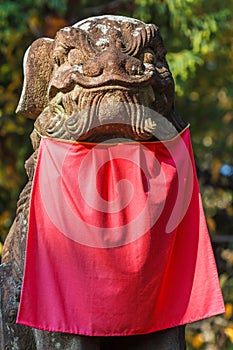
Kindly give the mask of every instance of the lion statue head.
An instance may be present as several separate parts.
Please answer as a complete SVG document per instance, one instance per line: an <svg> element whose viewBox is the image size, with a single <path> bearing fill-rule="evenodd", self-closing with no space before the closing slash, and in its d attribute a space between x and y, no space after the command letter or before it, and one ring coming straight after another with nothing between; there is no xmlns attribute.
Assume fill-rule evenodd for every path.
<svg viewBox="0 0 233 350"><path fill-rule="evenodd" d="M17 111L29 117L36 119L35 128L42 135L65 139L96 142L118 137L139 140L168 139L181 130L187 125L174 111L174 82L166 60L166 51L157 26L153 24L147 24L135 19L119 16L100 16L86 19L71 26L58 31L54 40L46 38L36 40L26 52L24 65L25 75L24 87Z"/></svg>

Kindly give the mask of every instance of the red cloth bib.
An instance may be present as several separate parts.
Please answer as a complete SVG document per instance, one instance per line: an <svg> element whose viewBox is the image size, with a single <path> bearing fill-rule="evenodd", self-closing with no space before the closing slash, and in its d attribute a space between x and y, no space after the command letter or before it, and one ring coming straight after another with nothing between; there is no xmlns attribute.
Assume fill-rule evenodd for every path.
<svg viewBox="0 0 233 350"><path fill-rule="evenodd" d="M191 147L189 130L187 129L172 140L163 142L133 142L105 144L74 143L42 137L31 197L24 279L17 322L25 325L44 330L64 332L95 336L130 335L147 333L192 322L224 312L224 306L214 259L202 207Z"/></svg>

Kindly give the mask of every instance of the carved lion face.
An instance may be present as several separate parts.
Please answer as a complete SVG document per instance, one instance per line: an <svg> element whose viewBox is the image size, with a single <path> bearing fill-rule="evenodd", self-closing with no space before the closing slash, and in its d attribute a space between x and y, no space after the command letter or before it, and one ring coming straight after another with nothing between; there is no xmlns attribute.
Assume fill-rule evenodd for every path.
<svg viewBox="0 0 233 350"><path fill-rule="evenodd" d="M40 133L54 137L79 140L98 141L118 137L132 138L138 140L152 139L157 129L159 138L168 138L171 133L171 125L179 131L183 126L181 119L175 115L173 110L174 94L174 83L165 58L166 52L158 28L152 24L145 24L139 20L118 16L101 16L84 20L72 26L63 28L57 32L54 40L43 38L34 42L25 55L25 81L23 91L17 112L21 112L30 117L37 118L36 126Z"/></svg>

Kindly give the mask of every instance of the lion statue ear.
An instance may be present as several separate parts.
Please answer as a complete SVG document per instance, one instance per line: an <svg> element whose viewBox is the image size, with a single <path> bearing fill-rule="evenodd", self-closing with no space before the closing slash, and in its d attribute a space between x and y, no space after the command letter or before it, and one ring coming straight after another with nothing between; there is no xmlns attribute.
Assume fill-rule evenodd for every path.
<svg viewBox="0 0 233 350"><path fill-rule="evenodd" d="M36 119L38 116L48 104L48 87L52 72L53 68L53 60L52 56L53 46L54 40L47 38L40 38L33 42L31 46L27 50L24 56L24 80L23 87L19 103L17 107L16 112L33 119Z"/></svg>

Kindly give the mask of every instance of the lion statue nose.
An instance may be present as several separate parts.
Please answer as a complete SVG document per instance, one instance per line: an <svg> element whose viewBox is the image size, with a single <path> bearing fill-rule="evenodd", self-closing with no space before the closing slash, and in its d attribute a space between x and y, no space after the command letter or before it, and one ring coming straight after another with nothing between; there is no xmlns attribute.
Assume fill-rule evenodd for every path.
<svg viewBox="0 0 233 350"><path fill-rule="evenodd" d="M123 53L116 49L117 50L109 50L105 51L98 56L98 58L91 59L86 62L83 66L83 74L88 77L94 77L102 75L108 76L112 75L119 76L138 76L143 75L145 68L142 62L138 59L134 57L130 57L128 54Z"/></svg>

